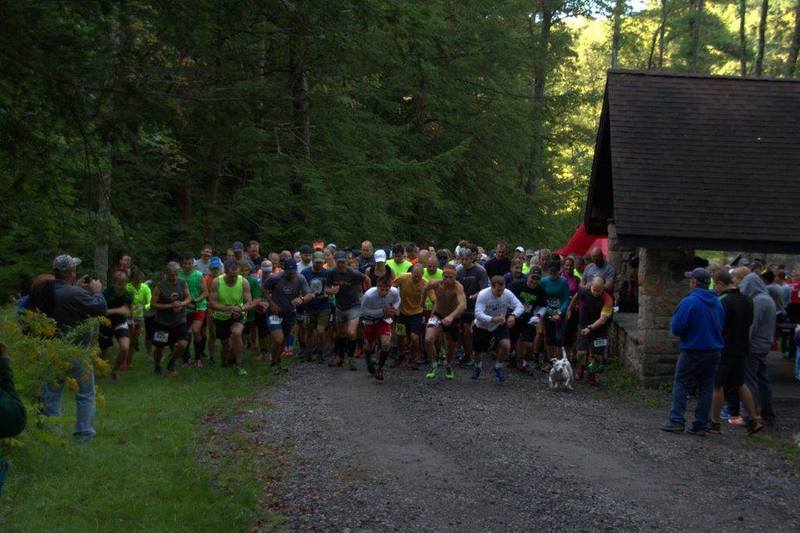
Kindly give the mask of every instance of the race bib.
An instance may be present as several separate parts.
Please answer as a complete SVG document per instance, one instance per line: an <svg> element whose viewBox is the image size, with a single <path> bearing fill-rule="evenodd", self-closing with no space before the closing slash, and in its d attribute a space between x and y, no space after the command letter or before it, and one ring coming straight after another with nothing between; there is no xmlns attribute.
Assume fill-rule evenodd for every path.
<svg viewBox="0 0 800 533"><path fill-rule="evenodd" d="M436 327L440 325L441 323L441 319L434 315L429 318L427 325L430 327Z"/></svg>
<svg viewBox="0 0 800 533"><path fill-rule="evenodd" d="M608 339L606 338L598 338L593 340L593 346L596 348L602 348L606 347L608 343Z"/></svg>
<svg viewBox="0 0 800 533"><path fill-rule="evenodd" d="M406 334L406 328L404 324L397 323L395 331L397 336L405 336Z"/></svg>
<svg viewBox="0 0 800 533"><path fill-rule="evenodd" d="M167 343L169 339L169 332L167 331L156 331L153 335L153 340L154 342L163 343Z"/></svg>
<svg viewBox="0 0 800 533"><path fill-rule="evenodd" d="M547 301L547 306L554 309L556 308L560 308L560 299L554 298L548 298Z"/></svg>
<svg viewBox="0 0 800 533"><path fill-rule="evenodd" d="M276 315L270 315L269 318L269 324L275 326L281 325L283 321L283 320L280 316Z"/></svg>

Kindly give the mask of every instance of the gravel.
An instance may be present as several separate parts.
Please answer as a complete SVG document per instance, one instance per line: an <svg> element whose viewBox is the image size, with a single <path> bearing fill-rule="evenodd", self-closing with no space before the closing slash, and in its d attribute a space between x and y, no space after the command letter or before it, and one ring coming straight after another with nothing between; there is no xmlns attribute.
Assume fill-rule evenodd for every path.
<svg viewBox="0 0 800 533"><path fill-rule="evenodd" d="M575 392L548 391L544 378L512 374L505 384L494 383L486 369L479 383L470 382L467 370L458 369L454 382L424 380L423 371L387 369L385 382L376 382L363 370L355 372L308 363L293 366L289 377L253 400L250 427L256 423L259 440L288 452L265 476L264 504L282 513L288 530L384 531L677 530L796 530L800 520L800 469L773 449L748 444L742 430L731 430L720 436L703 438L659 432L665 412L592 396L580 385ZM237 418L236 426L249 423Z"/></svg>

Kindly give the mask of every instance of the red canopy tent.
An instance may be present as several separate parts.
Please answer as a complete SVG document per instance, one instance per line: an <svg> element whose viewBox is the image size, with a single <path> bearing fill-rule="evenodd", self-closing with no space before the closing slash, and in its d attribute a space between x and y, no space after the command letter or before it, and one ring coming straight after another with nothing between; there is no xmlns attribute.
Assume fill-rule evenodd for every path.
<svg viewBox="0 0 800 533"><path fill-rule="evenodd" d="M581 256L586 256L594 246L599 246L605 256L608 252L608 237L589 235L585 229L582 222L576 230L566 245L559 249L554 251L563 257L571 254L575 254Z"/></svg>

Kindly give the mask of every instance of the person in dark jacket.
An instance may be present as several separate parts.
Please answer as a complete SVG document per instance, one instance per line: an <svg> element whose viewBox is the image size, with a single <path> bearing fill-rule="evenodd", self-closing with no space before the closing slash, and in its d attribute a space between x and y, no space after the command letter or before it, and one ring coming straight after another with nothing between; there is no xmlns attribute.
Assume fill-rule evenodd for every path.
<svg viewBox="0 0 800 533"><path fill-rule="evenodd" d="M697 384L697 402L694 421L688 433L704 437L708 429L708 421L714 386L714 379L717 366L720 359L720 351L723 347L724 310L715 293L709 290L711 277L709 272L701 267L684 274L689 279L690 293L682 299L672 317L671 330L673 335L680 338L680 355L676 365L672 394L672 399L668 422L660 428L665 432L683 432L685 428L684 416L688 392L693 384Z"/></svg>
<svg viewBox="0 0 800 533"><path fill-rule="evenodd" d="M0 343L0 439L14 437L23 431L26 425L26 410L19 397L14 386L12 373L6 347ZM8 473L9 463L0 456L0 495L2 495L3 484Z"/></svg>
<svg viewBox="0 0 800 533"><path fill-rule="evenodd" d="M107 309L107 305L102 293L102 283L97 280L83 280L78 283L76 269L81 263L80 259L66 255L59 255L54 259L53 266L55 281L53 287L53 308L49 316L55 320L60 333L64 334L83 323L87 318L104 315ZM76 394L76 429L74 436L77 442L86 442L96 435L93 425L95 402L94 372L92 368L85 368L75 362L68 375L78 382L79 388ZM61 412L61 400L64 384L64 383L45 385L42 394L42 413L46 416L59 416ZM79 344L88 346L91 341L91 335L87 334L74 341Z"/></svg>
<svg viewBox="0 0 800 533"><path fill-rule="evenodd" d="M756 405L759 409L765 423L769 425L774 424L775 415L772 398L772 389L767 373L766 358L771 348L776 328L777 307L767 290L766 285L760 275L752 273L744 277L739 286L741 292L752 299L754 308L754 316L752 325L750 329L750 350L747 360L745 374L745 381L753 396Z"/></svg>
<svg viewBox="0 0 800 533"><path fill-rule="evenodd" d="M725 345L723 349L715 380L710 427L710 433L721 433L720 416L726 389L732 388L737 391L748 412L753 414L748 423L748 434L756 433L763 428L763 422L758 415L750 389L744 383L746 359L749 352L749 334L753 319L753 302L734 286L731 275L723 270L714 275L715 288L725 312L723 335Z"/></svg>

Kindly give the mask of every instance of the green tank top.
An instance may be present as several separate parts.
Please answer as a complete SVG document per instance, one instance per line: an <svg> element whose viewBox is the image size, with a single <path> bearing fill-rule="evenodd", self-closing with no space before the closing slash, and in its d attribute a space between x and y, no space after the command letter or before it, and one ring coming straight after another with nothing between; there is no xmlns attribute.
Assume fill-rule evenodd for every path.
<svg viewBox="0 0 800 533"><path fill-rule="evenodd" d="M231 286L226 283L224 274L217 277L218 283L218 303L227 306L240 306L244 303L243 294L243 278L241 275L237 276L236 282ZM214 311L213 315L214 319L221 320L227 320L231 318L230 313L219 311Z"/></svg>

